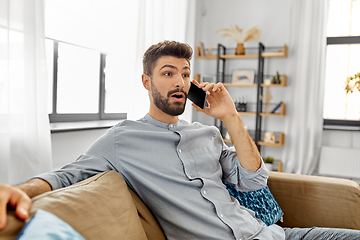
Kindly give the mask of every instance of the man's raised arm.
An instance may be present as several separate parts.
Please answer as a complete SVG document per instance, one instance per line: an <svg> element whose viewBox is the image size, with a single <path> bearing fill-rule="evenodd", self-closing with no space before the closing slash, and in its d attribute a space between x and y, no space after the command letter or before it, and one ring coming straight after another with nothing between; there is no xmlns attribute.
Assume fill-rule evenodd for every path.
<svg viewBox="0 0 360 240"><path fill-rule="evenodd" d="M31 206L31 198L41 194L52 190L51 186L45 181L41 179L35 178L23 183L16 186L11 185L7 184L0 184L0 230L4 228L6 225L7 204L15 209L16 215L19 219L26 220L29 216L29 210Z"/></svg>
<svg viewBox="0 0 360 240"><path fill-rule="evenodd" d="M208 100L210 107L203 110L195 106L201 111L202 111L208 115L218 119L222 121L225 125L232 140L234 146L240 163L242 167L250 171L254 172L260 168L261 164L261 157L259 152L255 144L244 127L243 123L241 118L237 112L232 99L222 83L202 83L198 86L202 88L205 91L209 91Z"/></svg>

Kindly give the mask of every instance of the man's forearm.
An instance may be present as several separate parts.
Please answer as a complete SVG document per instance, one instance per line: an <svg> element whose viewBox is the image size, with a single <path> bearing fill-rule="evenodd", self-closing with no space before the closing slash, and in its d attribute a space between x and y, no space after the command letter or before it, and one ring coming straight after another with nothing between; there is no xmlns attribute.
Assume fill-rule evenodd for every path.
<svg viewBox="0 0 360 240"><path fill-rule="evenodd" d="M231 138L233 144L236 150L239 161L242 167L253 172L259 169L261 165L261 157L259 152L254 142L249 135L243 124L242 120L238 113L234 113L236 114L228 115L222 119L222 120L226 127Z"/></svg>
<svg viewBox="0 0 360 240"><path fill-rule="evenodd" d="M52 190L52 188L49 183L43 180L38 178L35 178L23 183L22 183L16 186L19 188L23 191L31 198L41 194Z"/></svg>

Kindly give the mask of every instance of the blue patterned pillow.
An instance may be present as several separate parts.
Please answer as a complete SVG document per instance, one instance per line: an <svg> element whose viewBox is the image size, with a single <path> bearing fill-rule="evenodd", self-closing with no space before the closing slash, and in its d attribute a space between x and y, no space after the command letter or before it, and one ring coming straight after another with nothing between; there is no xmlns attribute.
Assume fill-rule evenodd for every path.
<svg viewBox="0 0 360 240"><path fill-rule="evenodd" d="M283 215L283 212L280 207L271 193L269 188L267 186L259 190L254 191L244 192L238 191L235 187L230 184L224 182L225 185L231 196L235 197L239 201L241 205L255 212L255 216L269 226L275 223L281 219Z"/></svg>

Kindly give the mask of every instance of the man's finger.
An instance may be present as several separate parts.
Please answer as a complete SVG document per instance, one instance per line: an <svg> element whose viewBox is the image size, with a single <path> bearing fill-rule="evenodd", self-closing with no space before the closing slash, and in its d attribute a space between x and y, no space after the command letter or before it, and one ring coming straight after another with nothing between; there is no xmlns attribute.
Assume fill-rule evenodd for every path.
<svg viewBox="0 0 360 240"><path fill-rule="evenodd" d="M0 197L0 230L4 228L6 224L6 219L7 205L9 197L8 197L3 194L1 194Z"/></svg>
<svg viewBox="0 0 360 240"><path fill-rule="evenodd" d="M18 218L22 220L26 220L29 216L29 212L28 214L31 204L31 200L25 193L21 192L19 192L19 195L17 199L16 198L16 202L15 206L16 206L15 212Z"/></svg>

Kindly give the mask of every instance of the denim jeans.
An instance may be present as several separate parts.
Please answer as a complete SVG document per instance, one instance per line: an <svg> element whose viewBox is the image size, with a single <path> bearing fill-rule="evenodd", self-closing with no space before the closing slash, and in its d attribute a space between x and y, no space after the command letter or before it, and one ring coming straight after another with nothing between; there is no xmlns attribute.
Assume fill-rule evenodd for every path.
<svg viewBox="0 0 360 240"><path fill-rule="evenodd" d="M285 239L288 240L346 240L356 240L360 239L360 230L341 229L331 228L322 228L314 227L312 228L284 228L285 233L286 237Z"/></svg>

